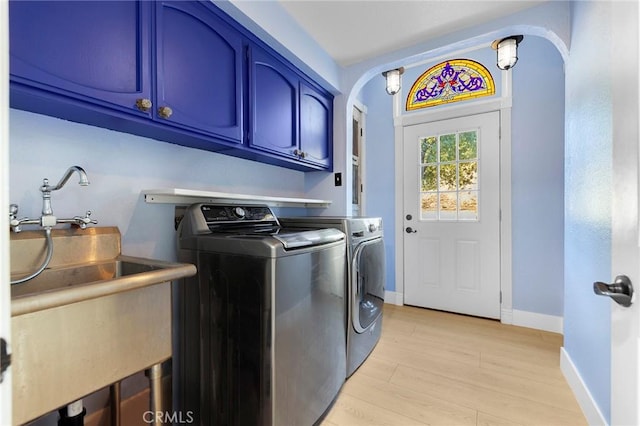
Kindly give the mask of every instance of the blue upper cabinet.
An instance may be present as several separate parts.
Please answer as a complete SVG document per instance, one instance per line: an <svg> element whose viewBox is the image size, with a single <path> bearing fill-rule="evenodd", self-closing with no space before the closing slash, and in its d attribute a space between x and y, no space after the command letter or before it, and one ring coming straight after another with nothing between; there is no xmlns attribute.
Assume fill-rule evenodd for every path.
<svg viewBox="0 0 640 426"><path fill-rule="evenodd" d="M333 118L332 97L315 89L308 84L300 82L300 115L299 119L300 137L300 154L303 160L315 164L324 168L330 168L332 164L332 146Z"/></svg>
<svg viewBox="0 0 640 426"><path fill-rule="evenodd" d="M273 154L278 158L289 160L305 168L322 170L331 169L332 163L332 116L333 112L331 95L314 88L302 75L297 73L289 66L256 45L251 45L249 52L249 81L250 85L249 100L250 129L249 144L251 148L265 151Z"/></svg>
<svg viewBox="0 0 640 426"><path fill-rule="evenodd" d="M10 103L12 107L200 149L214 151L298 170L330 170L332 166L332 96L322 89L208 1L175 1L155 0L29 1L11 0L9 4L10 32Z"/></svg>
<svg viewBox="0 0 640 426"><path fill-rule="evenodd" d="M249 145L254 148L276 153L287 157L298 158L298 77L275 58L256 46L251 46L249 79L250 83L250 99L249 108L251 120L251 134L249 138Z"/></svg>
<svg viewBox="0 0 640 426"><path fill-rule="evenodd" d="M10 72L13 89L21 85L37 88L64 96L136 114L149 116L148 112L139 111L136 107L137 100L151 98L150 47L150 4L144 1L11 1L9 5L10 21ZM22 104L31 101L26 95L15 99L15 103Z"/></svg>
<svg viewBox="0 0 640 426"><path fill-rule="evenodd" d="M201 3L178 1L176 2L158 2L156 15L157 87L154 113L157 118L182 127L198 132L210 133L233 141L242 142L243 39L240 34L218 18Z"/></svg>

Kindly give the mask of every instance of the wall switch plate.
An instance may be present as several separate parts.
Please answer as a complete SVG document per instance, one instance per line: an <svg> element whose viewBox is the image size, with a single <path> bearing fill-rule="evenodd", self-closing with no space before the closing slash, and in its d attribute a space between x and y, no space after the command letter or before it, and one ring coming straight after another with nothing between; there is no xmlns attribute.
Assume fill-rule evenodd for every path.
<svg viewBox="0 0 640 426"><path fill-rule="evenodd" d="M334 178L335 186L342 186L342 174L338 172L334 174Z"/></svg>

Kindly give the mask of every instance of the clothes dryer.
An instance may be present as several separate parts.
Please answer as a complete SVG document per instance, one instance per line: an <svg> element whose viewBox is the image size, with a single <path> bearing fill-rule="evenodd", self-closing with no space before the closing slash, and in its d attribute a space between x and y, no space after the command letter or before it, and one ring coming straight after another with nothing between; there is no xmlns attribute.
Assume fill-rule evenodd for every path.
<svg viewBox="0 0 640 426"><path fill-rule="evenodd" d="M281 224L286 227L303 229L314 228L318 229L335 228L345 233L347 240L347 250L346 254L347 272L345 281L346 299L346 318L345 327L347 335L346 352L347 361L346 378L350 377L370 354L379 340L382 326L386 269L382 219L374 217L288 217L279 219Z"/></svg>

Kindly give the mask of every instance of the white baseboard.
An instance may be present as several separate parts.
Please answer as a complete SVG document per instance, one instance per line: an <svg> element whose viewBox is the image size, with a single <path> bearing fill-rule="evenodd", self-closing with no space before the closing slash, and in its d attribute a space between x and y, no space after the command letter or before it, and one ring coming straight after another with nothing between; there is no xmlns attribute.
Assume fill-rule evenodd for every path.
<svg viewBox="0 0 640 426"><path fill-rule="evenodd" d="M504 324L514 325L524 327L563 334L563 317L518 310L502 309L500 321ZM403 306L403 294L391 291L385 291L385 303Z"/></svg>
<svg viewBox="0 0 640 426"><path fill-rule="evenodd" d="M518 310L515 309L511 311L511 324L524 327L537 329L556 333L563 334L563 317L550 315ZM506 324L510 324L507 321L501 321ZM506 311L503 311L503 316Z"/></svg>
<svg viewBox="0 0 640 426"><path fill-rule="evenodd" d="M387 303L396 305L401 306L403 305L403 293L396 292L392 291L386 291L385 289L385 293L384 302Z"/></svg>
<svg viewBox="0 0 640 426"><path fill-rule="evenodd" d="M501 315L500 319L501 323L511 325L513 324L513 311L510 309L501 309Z"/></svg>
<svg viewBox="0 0 640 426"><path fill-rule="evenodd" d="M560 364L561 370L584 414L588 424L592 426L600 425L604 426L608 424L601 412L582 378L564 347L561 348Z"/></svg>

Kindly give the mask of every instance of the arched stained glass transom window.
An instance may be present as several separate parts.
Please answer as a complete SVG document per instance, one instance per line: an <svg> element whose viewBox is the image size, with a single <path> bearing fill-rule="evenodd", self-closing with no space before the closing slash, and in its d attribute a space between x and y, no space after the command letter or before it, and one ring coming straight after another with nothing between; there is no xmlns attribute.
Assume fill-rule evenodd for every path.
<svg viewBox="0 0 640 426"><path fill-rule="evenodd" d="M417 79L409 92L406 103L406 110L408 111L486 96L495 95L495 84L491 73L481 64L475 61L466 59L456 59L442 62L430 68Z"/></svg>

